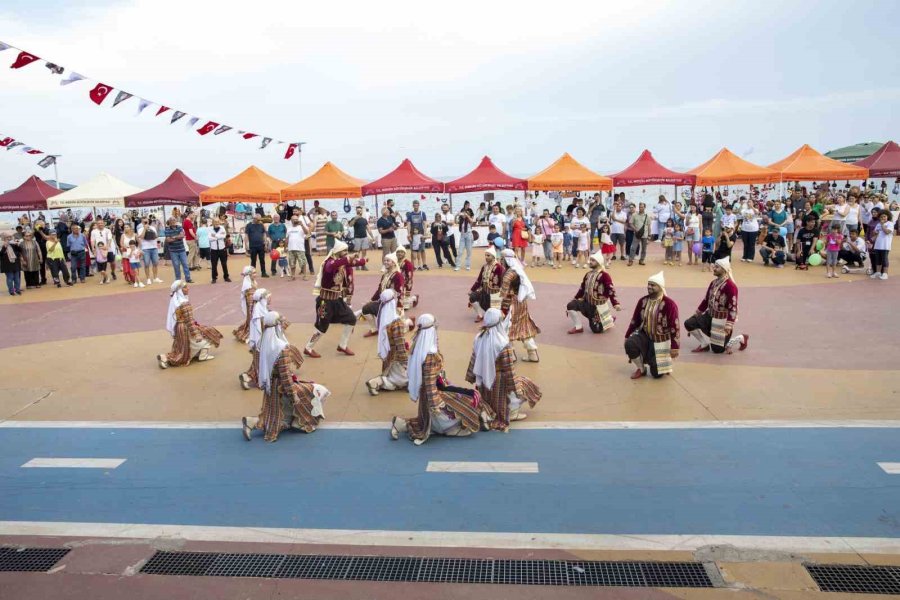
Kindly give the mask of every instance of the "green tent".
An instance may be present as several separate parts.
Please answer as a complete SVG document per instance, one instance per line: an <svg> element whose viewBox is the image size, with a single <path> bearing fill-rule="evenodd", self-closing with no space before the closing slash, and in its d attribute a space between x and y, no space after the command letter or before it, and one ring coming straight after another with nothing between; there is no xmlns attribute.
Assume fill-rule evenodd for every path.
<svg viewBox="0 0 900 600"><path fill-rule="evenodd" d="M880 149L885 144L878 142L866 142L836 149L825 153L825 156L843 162L850 163L858 161L868 157Z"/></svg>

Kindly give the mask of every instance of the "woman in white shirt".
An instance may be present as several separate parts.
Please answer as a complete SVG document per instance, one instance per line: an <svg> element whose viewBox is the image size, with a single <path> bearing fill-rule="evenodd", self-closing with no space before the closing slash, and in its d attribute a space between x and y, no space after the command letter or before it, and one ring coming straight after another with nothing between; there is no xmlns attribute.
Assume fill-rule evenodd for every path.
<svg viewBox="0 0 900 600"><path fill-rule="evenodd" d="M693 251L693 245L701 241L702 234L701 227L701 218L696 205L690 204L689 211L685 217L685 238L687 246L688 260L689 265L694 264L695 260L699 265L700 255L695 255Z"/></svg>
<svg viewBox="0 0 900 600"><path fill-rule="evenodd" d="M849 235L849 231L859 231L861 209L856 196L850 196L848 203L848 211L844 223L844 235Z"/></svg>
<svg viewBox="0 0 900 600"><path fill-rule="evenodd" d="M218 267L221 262L221 265L225 283L230 281L228 270L228 249L227 239L229 234L226 227L222 224L218 218L213 218L208 237L212 274L211 282L216 283L218 276Z"/></svg>
<svg viewBox="0 0 900 600"><path fill-rule="evenodd" d="M839 195L836 204L831 207L831 223L832 227L838 224L843 232L845 222L849 214L849 210L850 208L846 201L846 199L843 195Z"/></svg>
<svg viewBox="0 0 900 600"><path fill-rule="evenodd" d="M758 212L751 202L743 202L741 210L741 216L742 220L741 227L741 235L743 243L743 255L741 260L744 262L752 262L755 256L755 247L759 231Z"/></svg>
<svg viewBox="0 0 900 600"><path fill-rule="evenodd" d="M889 264L888 256L891 249L893 234L894 236L894 225L891 220L892 214L887 210L879 212L879 222L875 225L876 233L876 237L871 255L872 265L872 273L871 278L885 280L889 278L887 273Z"/></svg>

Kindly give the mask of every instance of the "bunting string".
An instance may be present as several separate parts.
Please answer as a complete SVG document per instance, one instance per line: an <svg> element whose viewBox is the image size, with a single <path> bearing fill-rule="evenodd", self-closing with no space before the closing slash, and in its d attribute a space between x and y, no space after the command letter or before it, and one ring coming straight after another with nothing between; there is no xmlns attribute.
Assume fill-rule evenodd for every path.
<svg viewBox="0 0 900 600"><path fill-rule="evenodd" d="M5 149L6 151L15 150L18 154L33 155L39 155L46 154L45 152L27 144L24 142L6 134L0 133L0 149ZM38 162L39 165L45 168L55 163L55 155L47 155Z"/></svg>
<svg viewBox="0 0 900 600"><path fill-rule="evenodd" d="M111 109L127 102L135 96L138 100L136 116L142 114L145 109L152 106L158 106L155 116L159 117L171 110L170 125L187 116L186 128L194 130L199 136L206 136L211 133L216 136L232 131L233 127L223 123L191 114L118 88L41 58L36 55L0 41L0 52L11 50L18 53L10 65L10 69L20 69L41 61L51 75L61 76L60 85L64 86L83 81L94 84L87 94L90 101L100 107L114 91ZM283 159L290 159L299 147L299 142L288 142L242 129L234 131L245 140L262 137L262 142L258 149L263 151L274 141L276 145L288 144ZM5 146L0 140L0 146L8 150L25 144L12 139L0 136L1 141L10 140ZM42 154L28 146L26 152L30 154ZM197 129L197 123L204 123Z"/></svg>

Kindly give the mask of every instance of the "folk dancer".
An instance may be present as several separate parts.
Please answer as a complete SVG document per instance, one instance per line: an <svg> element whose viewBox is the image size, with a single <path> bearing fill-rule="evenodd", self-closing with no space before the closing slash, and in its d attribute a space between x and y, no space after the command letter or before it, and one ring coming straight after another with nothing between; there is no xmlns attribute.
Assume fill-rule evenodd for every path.
<svg viewBox="0 0 900 600"><path fill-rule="evenodd" d="M492 308L486 311L480 332L476 337L466 376L466 381L474 384L481 397L491 408L494 414L489 426L492 430L508 431L511 422L525 419L524 403L533 408L542 396L540 388L527 377L515 375L513 354L506 328L506 323L499 309Z"/></svg>
<svg viewBox="0 0 900 600"><path fill-rule="evenodd" d="M528 354L522 361L539 363L538 349L535 338L541 331L534 322L529 314L528 301L536 299L535 290L513 250L505 249L501 254L507 267L503 276L500 294L501 300L500 310L509 321L508 334L510 342L522 341Z"/></svg>
<svg viewBox="0 0 900 600"><path fill-rule="evenodd" d="M421 294L413 294L413 280L416 269L414 264L407 256L407 251L405 247L399 246L395 253L397 257L399 268L404 278L404 291L401 305L404 311L408 311L416 307L421 298Z"/></svg>
<svg viewBox="0 0 900 600"><path fill-rule="evenodd" d="M380 307L380 297L383 292L389 289L393 290L398 298L402 297L404 290L404 277L399 267L397 255L392 253L384 256L383 261L385 271L382 275L377 288L370 301L363 305L362 309L355 312L356 320L369 320L369 329L363 337L372 337L379 335L376 322Z"/></svg>
<svg viewBox="0 0 900 600"><path fill-rule="evenodd" d="M476 317L474 322L478 323L483 320L485 312L490 308L500 308L500 293L505 270L502 263L498 261L495 249L492 245L485 252L485 261L474 284L470 289L468 306L474 310Z"/></svg>
<svg viewBox="0 0 900 600"><path fill-rule="evenodd" d="M738 314L738 288L734 280L730 259L726 257L718 260L714 264L713 271L715 278L709 285L705 295L695 314L685 321L685 328L690 335L697 339L700 345L691 351L695 353L710 352L731 354L734 345L738 345L740 351L746 350L749 343L749 335L743 334L732 337L733 330Z"/></svg>
<svg viewBox="0 0 900 600"><path fill-rule="evenodd" d="M493 418L493 411L489 405L482 402L479 393L475 390L450 386L443 371L443 358L439 348L436 322L432 314L422 314L417 321L417 330L413 341L409 364L409 395L411 400L419 405L417 417L408 419L393 417L390 437L396 441L404 431L416 445L421 445L433 434L455 437L469 436L479 430L483 422L487 429Z"/></svg>
<svg viewBox="0 0 900 600"><path fill-rule="evenodd" d="M251 364L248 370L239 375L239 380L243 389L248 390L254 387L258 387L259 345L262 332L262 323L265 316L270 312L271 292L264 288L258 288L254 294L254 303L248 340L249 349L252 355ZM290 322L285 318L281 316L281 326L285 330L290 326Z"/></svg>
<svg viewBox="0 0 900 600"><path fill-rule="evenodd" d="M223 335L215 328L202 325L195 321L192 306L189 300L189 285L183 280L176 280L170 287L170 299L167 315L166 327L173 339L172 350L167 354L161 354L157 356L158 364L161 369L172 367L187 366L194 357L200 362L211 360L215 357L209 353L212 346L218 347Z"/></svg>
<svg viewBox="0 0 900 600"><path fill-rule="evenodd" d="M263 319L263 331L259 344L259 386L263 392L263 403L259 416L250 416L242 418L242 428L245 439L250 442L253 429L263 429L266 442L276 442L280 432L286 429L293 429L308 433L315 431L319 422L324 419L323 403L330 394L329 390L323 386L310 381L299 380L293 372L303 365L303 358L298 348L290 344L284 334L279 313L270 310Z"/></svg>
<svg viewBox="0 0 900 600"><path fill-rule="evenodd" d="M578 313L588 319L590 330L594 333L602 333L615 326L615 318L612 314L612 310L621 311L621 306L617 298L613 282L604 265L604 258L601 252L597 252L590 257L589 264L591 271L585 275L575 298L567 304L567 314L571 321L572 328L568 330L567 334L578 334L583 333L583 327Z"/></svg>
<svg viewBox="0 0 900 600"><path fill-rule="evenodd" d="M356 354L347 347L357 319L350 305L354 291L353 268L365 265L365 259L348 257L348 245L338 239L335 243L318 272L313 294L317 296L316 301L316 312L315 331L304 348L304 354L313 358L321 358L320 354L313 348L332 323L343 324L343 331L337 348L338 352L351 356Z"/></svg>
<svg viewBox="0 0 900 600"><path fill-rule="evenodd" d="M253 267L248 265L242 271L243 280L242 280L240 305L244 320L242 324L233 330L234 337L241 343L246 343L249 336L250 326L250 322L254 305L253 296L257 288L257 284L253 276L257 270Z"/></svg>
<svg viewBox="0 0 900 600"><path fill-rule="evenodd" d="M631 376L632 380L645 376L648 365L651 374L655 379L672 372L673 360L678 357L680 345L680 327L677 303L666 295L664 273L660 272L648 278L647 294L638 301L625 336L625 352L636 369Z"/></svg>
<svg viewBox="0 0 900 600"><path fill-rule="evenodd" d="M378 395L380 390L392 391L405 388L408 384L408 375L407 370L409 355L405 335L409 329L407 321L402 315L398 306L399 294L392 289L382 291L379 299L380 305L377 319L378 353L382 361L382 374L366 382L367 389L372 396Z"/></svg>

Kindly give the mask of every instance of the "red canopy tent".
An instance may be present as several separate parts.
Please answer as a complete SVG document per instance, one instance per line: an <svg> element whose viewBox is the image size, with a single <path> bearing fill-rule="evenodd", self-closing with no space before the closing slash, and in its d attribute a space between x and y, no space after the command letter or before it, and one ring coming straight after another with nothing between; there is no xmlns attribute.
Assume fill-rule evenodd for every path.
<svg viewBox="0 0 900 600"><path fill-rule="evenodd" d="M35 176L31 176L17 188L0 195L0 212L13 211L47 210L47 199L63 192L47 184Z"/></svg>
<svg viewBox="0 0 900 600"><path fill-rule="evenodd" d="M477 167L467 175L445 184L445 190L449 193L473 192L493 190L527 190L527 180L513 177L497 168L489 157L485 156Z"/></svg>
<svg viewBox="0 0 900 600"><path fill-rule="evenodd" d="M175 169L163 182L156 186L135 194L125 197L124 205L128 208L133 208L171 204L200 206L199 195L210 187L198 183L189 178L179 169Z"/></svg>
<svg viewBox="0 0 900 600"><path fill-rule="evenodd" d="M409 159L404 159L399 166L389 173L381 178L362 186L362 196L392 193L442 193L444 189L444 183L429 177L420 172Z"/></svg>
<svg viewBox="0 0 900 600"><path fill-rule="evenodd" d="M653 157L649 150L644 150L635 162L625 169L610 176L613 180L614 187L627 186L654 185L694 186L697 177L691 174L675 172L659 164Z"/></svg>
<svg viewBox="0 0 900 600"><path fill-rule="evenodd" d="M900 145L893 141L887 141L878 151L866 158L852 164L856 166L869 168L869 178L900 177Z"/></svg>

